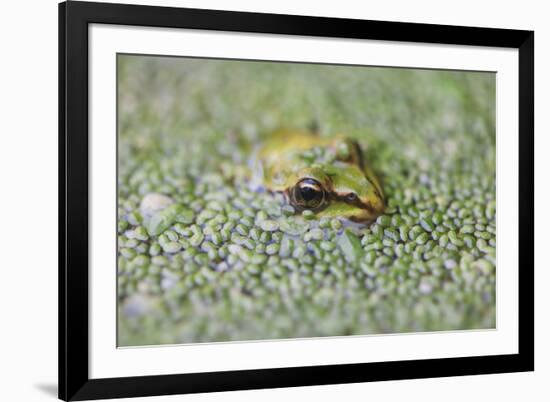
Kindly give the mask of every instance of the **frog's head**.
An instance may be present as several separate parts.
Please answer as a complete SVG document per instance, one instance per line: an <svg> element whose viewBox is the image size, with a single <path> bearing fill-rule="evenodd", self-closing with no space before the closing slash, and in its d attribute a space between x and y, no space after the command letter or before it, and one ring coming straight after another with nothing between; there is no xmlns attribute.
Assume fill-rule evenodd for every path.
<svg viewBox="0 0 550 402"><path fill-rule="evenodd" d="M299 210L309 209L314 211L319 217L344 217L356 222L366 222L371 221L384 212L384 199L379 184L368 179L358 165L337 161L331 164L316 165L302 169L293 177L292 183L287 192L290 203Z"/></svg>

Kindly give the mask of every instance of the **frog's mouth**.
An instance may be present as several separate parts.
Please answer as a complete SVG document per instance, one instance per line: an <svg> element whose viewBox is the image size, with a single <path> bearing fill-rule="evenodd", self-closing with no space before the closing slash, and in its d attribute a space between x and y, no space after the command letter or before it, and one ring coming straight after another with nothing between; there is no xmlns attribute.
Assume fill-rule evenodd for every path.
<svg viewBox="0 0 550 402"><path fill-rule="evenodd" d="M367 223L374 220L383 213L385 208L383 202L373 202L367 199L362 199L358 197L352 200L349 199L347 194L330 193L329 196L329 202L333 204L344 204L349 207L350 206L354 208L355 212L351 214L346 214L345 218L357 223ZM330 209L330 204L326 206Z"/></svg>
<svg viewBox="0 0 550 402"><path fill-rule="evenodd" d="M369 223L375 220L376 218L379 214L375 214L371 213L366 210L363 211L367 211L362 213L363 210L346 218L355 223Z"/></svg>

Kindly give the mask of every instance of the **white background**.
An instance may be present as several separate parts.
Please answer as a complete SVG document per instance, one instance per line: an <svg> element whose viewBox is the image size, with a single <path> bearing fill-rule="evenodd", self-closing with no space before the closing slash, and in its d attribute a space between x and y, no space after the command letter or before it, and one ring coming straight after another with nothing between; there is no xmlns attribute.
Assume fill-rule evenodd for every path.
<svg viewBox="0 0 550 402"><path fill-rule="evenodd" d="M7 401L31 401L54 400L57 370L57 118L57 6L55 1L28 0L2 5L0 83L0 94L2 101L0 148L0 204L2 215L0 222L0 270L0 311L1 317L0 398ZM367 399L441 401L479 400L484 397L493 400L547 400L550 392L545 381L550 377L550 352L547 341L550 328L550 318L545 307L550 305L550 275L543 252L548 240L543 227L548 224L548 195L545 172L550 169L548 156L550 123L546 110L550 104L549 83L550 60L547 49L550 45L550 34L544 2L526 0L509 4L497 1L464 1L456 2L424 1L391 1L370 3L343 0L332 2L280 0L260 3L252 1L234 0L229 4L221 0L147 2L151 4L344 17L530 29L536 30L536 142L537 194L536 314L537 356L535 373L513 374L282 389L166 397L153 399L171 401L252 401L309 400L332 401L337 398L351 401Z"/></svg>
<svg viewBox="0 0 550 402"><path fill-rule="evenodd" d="M201 31L94 25L90 30L90 146L90 261L90 377L95 378L301 366L482 355L517 353L517 188L505 184L518 181L517 134L517 50L418 44L408 44L374 41L357 41L248 34L232 34ZM498 279L497 284L497 330L479 331L453 331L385 336L327 337L319 339L296 339L283 341L215 343L174 347L116 348L116 284L112 276L116 269L116 221L104 217L116 217L116 207L112 201L116 198L116 70L116 52L225 57L230 58L333 62L344 63L497 71L497 206L499 246L497 250Z"/></svg>

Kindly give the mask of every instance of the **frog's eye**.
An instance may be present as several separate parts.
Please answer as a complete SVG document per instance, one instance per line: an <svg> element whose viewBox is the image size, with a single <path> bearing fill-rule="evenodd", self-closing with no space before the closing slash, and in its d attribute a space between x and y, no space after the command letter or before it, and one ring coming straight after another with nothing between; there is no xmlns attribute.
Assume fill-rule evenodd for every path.
<svg viewBox="0 0 550 402"><path fill-rule="evenodd" d="M352 203L358 200L358 197L356 193L350 193L345 196L347 202Z"/></svg>
<svg viewBox="0 0 550 402"><path fill-rule="evenodd" d="M316 208L323 204L325 197L325 192L322 186L319 182L315 180L310 178L306 178L298 182L296 186L293 189L292 193L295 203L299 206L303 208Z"/></svg>

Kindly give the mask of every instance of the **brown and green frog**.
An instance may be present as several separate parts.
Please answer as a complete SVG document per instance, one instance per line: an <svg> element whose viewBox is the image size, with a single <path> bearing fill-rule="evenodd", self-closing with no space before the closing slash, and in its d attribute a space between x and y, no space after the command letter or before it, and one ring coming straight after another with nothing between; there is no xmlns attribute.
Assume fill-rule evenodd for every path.
<svg viewBox="0 0 550 402"><path fill-rule="evenodd" d="M363 157L363 153L357 142L342 135L323 137L312 132L297 130L278 130L268 137L262 145L256 149L251 160L252 174L254 181L269 191L282 193L290 204L298 211L311 210L319 217L341 217L356 222L370 222L384 212L385 205L383 191L377 178Z"/></svg>

